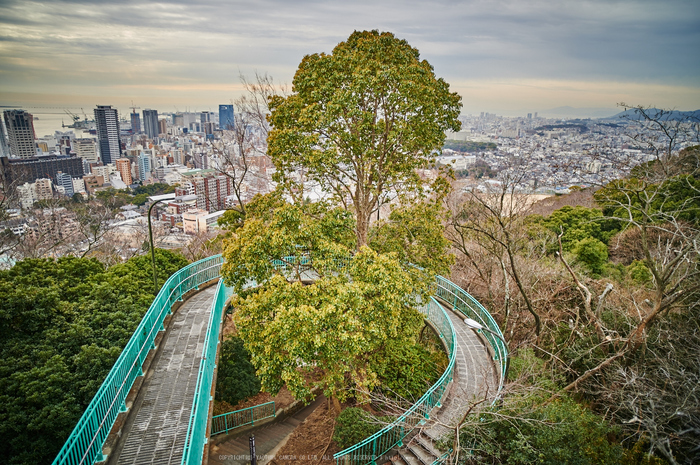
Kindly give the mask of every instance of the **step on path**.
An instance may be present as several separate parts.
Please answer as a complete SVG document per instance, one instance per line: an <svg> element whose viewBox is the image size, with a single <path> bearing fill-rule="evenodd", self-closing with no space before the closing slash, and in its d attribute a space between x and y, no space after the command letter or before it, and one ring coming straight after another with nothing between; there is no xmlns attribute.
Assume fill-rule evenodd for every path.
<svg viewBox="0 0 700 465"><path fill-rule="evenodd" d="M196 385L201 357L206 334L211 305L216 293L216 286L210 286L189 298L174 314L167 333L160 343L161 347L145 379L122 432L122 436L115 449L108 458L108 463L122 465L177 464L181 462Z"/></svg>
<svg viewBox="0 0 700 465"><path fill-rule="evenodd" d="M443 305L455 329L455 341L456 361L451 390L443 401L440 409L431 413L431 418L437 421L429 421L416 435L394 454L387 463L394 465L430 465L443 453L434 445L442 438L454 430L443 425L455 426L467 412L472 402L483 397L488 392L491 396L498 388L498 376L494 362L483 342L475 332L464 323L464 315L454 311L448 306Z"/></svg>
<svg viewBox="0 0 700 465"><path fill-rule="evenodd" d="M327 399L320 394L314 401L294 414L282 420L266 424L260 427L211 446L209 454L208 465L241 465L250 463L250 456L249 437L254 434L256 445L256 455L258 459L258 464L263 464L269 462L273 458L271 454L279 445L283 444L296 428L300 424L319 406Z"/></svg>

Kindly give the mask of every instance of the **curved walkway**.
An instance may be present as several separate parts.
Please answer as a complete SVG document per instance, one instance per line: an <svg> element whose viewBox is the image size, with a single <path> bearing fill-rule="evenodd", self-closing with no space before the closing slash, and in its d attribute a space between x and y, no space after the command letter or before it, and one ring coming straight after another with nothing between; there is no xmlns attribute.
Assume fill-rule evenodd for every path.
<svg viewBox="0 0 700 465"><path fill-rule="evenodd" d="M210 286L189 298L174 314L156 355L123 428L121 437L115 449L108 458L108 464L177 464L181 462L195 391L198 373L211 305L216 291L216 286Z"/></svg>
<svg viewBox="0 0 700 465"><path fill-rule="evenodd" d="M431 412L431 418L405 446L398 450L391 460L394 464L415 465L421 463L431 464L441 456L442 451L433 445L444 436L454 431L451 427L455 427L464 416L473 402L482 398L487 394L491 395L498 390L499 383L497 371L491 356L481 338L464 323L464 315L453 310L450 306L440 302L447 311L455 330L456 363L451 387L440 408Z"/></svg>
<svg viewBox="0 0 700 465"><path fill-rule="evenodd" d="M249 437L255 435L257 464L263 465L273 460L277 451L285 444L298 425L302 423L310 414L327 399L321 394L312 402L295 413L279 421L274 421L244 432L237 435L234 433L223 439L211 444L208 462L209 465L242 465L250 462Z"/></svg>
<svg viewBox="0 0 700 465"><path fill-rule="evenodd" d="M456 349L456 363L452 386L447 398L442 407L437 413L436 418L440 423L454 425L461 419L469 408L470 402L481 399L488 393L492 394L498 390L498 379L495 365L485 345L476 333L464 323L465 316L452 310L449 306L443 305L446 309L455 329ZM436 425L425 430L438 438L447 432L447 428Z"/></svg>
<svg viewBox="0 0 700 465"><path fill-rule="evenodd" d="M472 402L481 398L488 393L494 393L498 388L498 376L493 360L481 338L464 323L464 315L452 310L450 306L444 305L455 329L455 338L456 364L451 387L439 410L432 412L431 420L408 443L391 458L394 463L411 465L430 464L440 456L441 452L433 445L442 437L452 431L447 425L454 426L462 419ZM316 401L298 414L283 421L265 425L248 431L245 435L234 436L210 447L209 464L224 465L246 464L250 462L248 436L254 434L257 440L256 451L261 463L266 463L273 457L270 453L286 440L299 423L311 413L311 407L315 408Z"/></svg>
<svg viewBox="0 0 700 465"><path fill-rule="evenodd" d="M108 464L168 464L181 462L193 400L204 340L206 336L208 319L216 289L213 285L191 296L174 315L170 323L124 426L118 443L108 458ZM491 357L480 337L464 324L464 316L444 305L455 329L456 364L451 387L440 409L431 413L431 419L392 459L395 463L411 465L422 463L431 463L441 455L433 444L451 430L448 426L453 426L464 416L472 401L498 389L497 373ZM290 433L302 419L293 416L273 427L258 431L261 440L266 434L266 449L271 450ZM222 445L213 448L212 463L240 463L238 451ZM263 455L269 451L258 448L258 454ZM311 412L304 408L306 415Z"/></svg>

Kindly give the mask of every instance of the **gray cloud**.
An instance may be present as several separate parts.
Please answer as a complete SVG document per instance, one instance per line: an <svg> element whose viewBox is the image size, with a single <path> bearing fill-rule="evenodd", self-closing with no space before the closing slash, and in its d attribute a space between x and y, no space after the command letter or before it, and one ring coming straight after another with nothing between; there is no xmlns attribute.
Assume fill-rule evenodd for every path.
<svg viewBox="0 0 700 465"><path fill-rule="evenodd" d="M60 0L41 2L18 0L7 0L0 2L0 92L29 92L40 83L58 93L62 86L150 86L158 84L220 84L237 82L238 72L267 71L282 80L290 80L299 61L307 53L328 52L355 29L386 29L410 41L448 82L478 80L544 80L605 81L663 84L700 88L700 3L694 0L648 1L629 0L547 1L542 0L452 1L300 1L266 0L251 2L216 0L197 1L167 0L161 2Z"/></svg>

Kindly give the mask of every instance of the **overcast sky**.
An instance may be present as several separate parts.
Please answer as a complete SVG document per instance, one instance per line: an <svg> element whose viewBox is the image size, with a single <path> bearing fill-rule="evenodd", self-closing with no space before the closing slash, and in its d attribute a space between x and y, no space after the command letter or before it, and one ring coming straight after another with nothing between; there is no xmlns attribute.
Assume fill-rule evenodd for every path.
<svg viewBox="0 0 700 465"><path fill-rule="evenodd" d="M362 2L277 0L249 1L204 0L126 1L62 1L0 0L0 105L78 105L111 104L122 107L133 104L168 111L189 109L213 109L239 95L239 74L268 73L277 81L291 83L296 67L305 54L328 52L355 30L380 29L407 40L463 98L464 113L492 112L514 116L561 106L584 108L614 108L618 102L690 110L700 109L700 0L643 0L561 1L556 0L428 1L371 0Z"/></svg>

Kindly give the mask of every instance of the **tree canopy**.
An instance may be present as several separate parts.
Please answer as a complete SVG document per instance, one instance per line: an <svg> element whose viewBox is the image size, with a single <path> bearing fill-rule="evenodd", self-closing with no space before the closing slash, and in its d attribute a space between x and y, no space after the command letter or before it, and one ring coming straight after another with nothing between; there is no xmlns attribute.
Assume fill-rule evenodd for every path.
<svg viewBox="0 0 700 465"><path fill-rule="evenodd" d="M387 352L397 345L415 346L423 320L417 306L426 299L434 274L450 270L449 243L442 237L443 203L450 185L442 177L429 185L418 176L417 169L428 165L444 141L444 130L459 128L460 99L407 42L387 33L355 32L329 54L306 55L293 80L293 91L288 97L274 96L270 101L272 131L268 135L268 152L277 168L278 192L256 198L246 206L246 215L230 215L221 222L232 230L225 247L222 275L236 290L234 321L255 365L263 390L275 393L284 384L298 398L307 396L316 385L337 403L353 394L362 403L392 368L386 366ZM392 213L370 229L370 215L391 198ZM327 195L320 201L308 202L307 181ZM245 290L253 282L257 287Z"/></svg>
<svg viewBox="0 0 700 465"><path fill-rule="evenodd" d="M435 76L432 66L420 58L418 50L388 32L382 33L375 31L353 32L348 40L337 45L331 54L306 55L300 64L293 81L293 91L288 97L272 97L270 121L273 128L268 137L268 153L277 167L276 180L287 186L294 195L303 195L303 189L299 189L300 178L317 183L339 203L354 211L356 219L357 250L367 243L370 215L377 207L385 193L409 190L421 184L414 170L429 163L435 151L441 148L445 138L444 130L459 130L460 95L449 91L449 85L442 79Z"/></svg>
<svg viewBox="0 0 700 465"><path fill-rule="evenodd" d="M385 358L381 354L389 348L389 342L414 344L423 320L416 308L421 297L426 297L429 282L418 268L403 267L396 250L379 253L365 246L355 253L354 219L346 210L319 203L299 206L280 201L271 201L269 197L257 197L250 207L244 224L228 239L222 273L240 296L234 300L234 320L256 367L263 389L269 392L277 392L284 383L297 398L307 397L314 386L321 386L328 396L338 400L344 399L354 390L365 395L378 384L376 362ZM315 382L309 382L307 375L316 369L318 375ZM251 281L258 283L256 288L244 290ZM260 205L272 206L269 212L260 211Z"/></svg>
<svg viewBox="0 0 700 465"><path fill-rule="evenodd" d="M0 272L0 442L4 445L0 451L0 462L11 464L49 463L57 454L139 323L154 297L152 293L150 257L142 256L107 269L95 259L68 257L57 259L30 259L18 262L13 268ZM156 256L161 273L171 274L188 263L182 256L158 249Z"/></svg>

